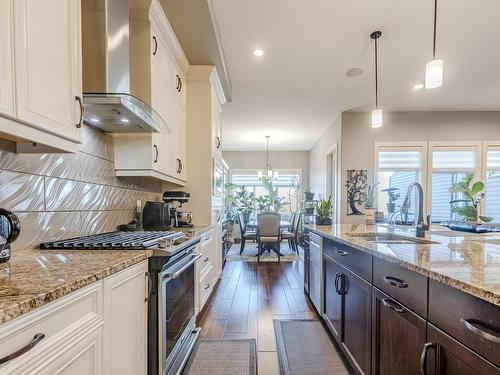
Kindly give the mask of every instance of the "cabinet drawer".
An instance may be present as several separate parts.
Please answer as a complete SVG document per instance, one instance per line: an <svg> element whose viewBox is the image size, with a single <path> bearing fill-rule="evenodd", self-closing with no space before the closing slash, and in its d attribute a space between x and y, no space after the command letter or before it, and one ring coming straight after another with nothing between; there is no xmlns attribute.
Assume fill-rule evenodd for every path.
<svg viewBox="0 0 500 375"><path fill-rule="evenodd" d="M201 304L200 308L203 308L204 305L211 293L213 289L213 267L212 267L201 277L200 284L200 288Z"/></svg>
<svg viewBox="0 0 500 375"><path fill-rule="evenodd" d="M196 261L197 263L197 267L200 271L199 275L204 275L207 271L209 268L213 267L213 263L207 251L201 255L203 256Z"/></svg>
<svg viewBox="0 0 500 375"><path fill-rule="evenodd" d="M346 268L364 279L371 282L372 278L372 255L360 250L345 245L329 239L324 239L323 244L324 252L330 256L333 259Z"/></svg>
<svg viewBox="0 0 500 375"><path fill-rule="evenodd" d="M201 252L204 252L214 238L214 231L215 230L211 229L202 234L201 237L200 242Z"/></svg>
<svg viewBox="0 0 500 375"><path fill-rule="evenodd" d="M68 332L75 330L82 325L90 324L88 323L93 320L97 326L102 320L102 283L95 283L95 284L75 292L68 296L62 298L25 315L6 323L0 326L0 359L24 347L32 341L37 334L44 334L45 336L36 346L27 353L10 362L20 360L29 353L37 351L54 344L60 339L60 335L63 331Z"/></svg>
<svg viewBox="0 0 500 375"><path fill-rule="evenodd" d="M373 261L373 284L378 288L392 297L418 314L423 317L427 317L427 278L417 273L404 268L397 264L389 262L374 256Z"/></svg>
<svg viewBox="0 0 500 375"><path fill-rule="evenodd" d="M459 341L484 357L496 365L500 367L500 307L496 306L485 301L433 280L429 280L429 321Z"/></svg>

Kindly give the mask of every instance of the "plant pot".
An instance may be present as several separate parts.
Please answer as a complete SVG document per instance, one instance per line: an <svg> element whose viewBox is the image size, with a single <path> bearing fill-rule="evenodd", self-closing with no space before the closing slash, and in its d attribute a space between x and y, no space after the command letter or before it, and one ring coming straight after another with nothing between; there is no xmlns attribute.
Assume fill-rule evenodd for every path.
<svg viewBox="0 0 500 375"><path fill-rule="evenodd" d="M368 225L374 225L375 223L375 208L365 208L365 223Z"/></svg>
<svg viewBox="0 0 500 375"><path fill-rule="evenodd" d="M331 225L332 223L332 219L328 217L316 217L316 225Z"/></svg>
<svg viewBox="0 0 500 375"><path fill-rule="evenodd" d="M395 211L395 203L387 203L387 209L389 214L393 214Z"/></svg>
<svg viewBox="0 0 500 375"><path fill-rule="evenodd" d="M305 200L306 200L310 201L314 199L314 197L315 193L311 192L304 192L304 196Z"/></svg>
<svg viewBox="0 0 500 375"><path fill-rule="evenodd" d="M382 212L376 212L375 215L375 221L378 222L383 222L384 220L384 213Z"/></svg>
<svg viewBox="0 0 500 375"><path fill-rule="evenodd" d="M245 225L248 224L249 220L250 222L250 217L251 213L244 213L243 216L244 223Z"/></svg>
<svg viewBox="0 0 500 375"><path fill-rule="evenodd" d="M309 208L305 208L305 214L308 215L313 215L314 213L314 207L307 207Z"/></svg>

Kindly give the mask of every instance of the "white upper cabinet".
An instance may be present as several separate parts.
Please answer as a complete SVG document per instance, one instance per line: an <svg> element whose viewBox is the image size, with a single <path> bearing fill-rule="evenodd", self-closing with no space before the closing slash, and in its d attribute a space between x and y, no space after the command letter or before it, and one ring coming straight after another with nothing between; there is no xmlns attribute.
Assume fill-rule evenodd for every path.
<svg viewBox="0 0 500 375"><path fill-rule="evenodd" d="M8 139L23 143L30 142L30 152L41 152L36 143L44 146L43 152L76 152L81 139L81 109L80 102L82 94L81 75L81 39L80 0L0 0L0 130ZM23 151L23 147L18 147L18 151Z"/></svg>
<svg viewBox="0 0 500 375"><path fill-rule="evenodd" d="M13 0L0 0L0 112L9 116L14 116L15 112L14 95L14 81L13 58Z"/></svg>
<svg viewBox="0 0 500 375"><path fill-rule="evenodd" d="M40 129L76 142L80 141L81 110L79 100L81 100L81 55L80 0L16 0L14 9L15 31L16 100L17 108L17 118Z"/></svg>

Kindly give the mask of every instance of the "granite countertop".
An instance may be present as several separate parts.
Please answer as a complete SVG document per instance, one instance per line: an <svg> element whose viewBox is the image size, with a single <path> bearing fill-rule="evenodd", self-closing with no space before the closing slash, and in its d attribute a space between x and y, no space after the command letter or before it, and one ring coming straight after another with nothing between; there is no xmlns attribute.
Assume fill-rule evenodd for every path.
<svg viewBox="0 0 500 375"><path fill-rule="evenodd" d="M9 262L0 263L0 324L8 321L50 302L142 261L149 258L153 253L149 250L111 251L87 250L83 251L71 250L62 251L50 250L35 250L14 251Z"/></svg>
<svg viewBox="0 0 500 375"><path fill-rule="evenodd" d="M331 226L305 226L311 231L326 237L351 246L392 262L398 263L402 266L487 301L500 307L500 233L490 233L480 234L452 231L442 226L433 226L427 234L425 239L437 242L432 244L388 244L368 242L362 238L350 236L349 233L393 233L401 235L415 237L414 228L382 225L346 224L339 224Z"/></svg>

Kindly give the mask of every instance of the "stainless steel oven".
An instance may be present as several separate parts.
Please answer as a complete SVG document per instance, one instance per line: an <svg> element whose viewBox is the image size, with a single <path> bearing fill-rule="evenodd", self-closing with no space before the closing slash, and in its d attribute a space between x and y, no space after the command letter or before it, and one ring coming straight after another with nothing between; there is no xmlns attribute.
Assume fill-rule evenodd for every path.
<svg viewBox="0 0 500 375"><path fill-rule="evenodd" d="M158 332L159 340L158 344L160 365L162 374L178 374L182 370L195 343L199 331L196 327L195 298L195 262L200 256L194 252L195 246L186 252L184 256L172 265L167 263L160 273L158 280Z"/></svg>

